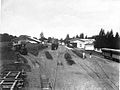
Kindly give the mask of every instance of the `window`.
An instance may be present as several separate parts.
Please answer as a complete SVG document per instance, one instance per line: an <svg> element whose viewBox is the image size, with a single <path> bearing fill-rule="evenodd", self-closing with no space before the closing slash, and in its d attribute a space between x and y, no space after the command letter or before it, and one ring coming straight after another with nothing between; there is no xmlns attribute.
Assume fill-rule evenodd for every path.
<svg viewBox="0 0 120 90"><path fill-rule="evenodd" d="M80 44L80 47L82 47L82 44Z"/></svg>

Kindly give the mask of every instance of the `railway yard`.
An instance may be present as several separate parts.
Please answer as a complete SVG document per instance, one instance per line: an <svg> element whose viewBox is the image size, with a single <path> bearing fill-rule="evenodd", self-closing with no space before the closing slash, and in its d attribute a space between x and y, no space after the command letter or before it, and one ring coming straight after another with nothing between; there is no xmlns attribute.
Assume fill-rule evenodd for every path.
<svg viewBox="0 0 120 90"><path fill-rule="evenodd" d="M9 85L11 89L8 89L11 90L119 90L119 63L117 62L111 61L98 56L94 55L90 58L89 54L86 54L86 58L83 59L79 54L79 50L72 50L64 46L60 45L58 49L56 50L51 50L51 47L46 48L40 51L39 52L36 56L30 53L29 53L26 55L20 55L20 57L24 58L27 62L29 66L30 70L24 70L22 67L22 70L14 71L9 71L1 73L0 85L3 87L6 85L8 86L8 84L5 84L8 79L11 80L12 78L12 80ZM19 88L15 89L12 89L12 88L16 86L16 88L19 84Z"/></svg>

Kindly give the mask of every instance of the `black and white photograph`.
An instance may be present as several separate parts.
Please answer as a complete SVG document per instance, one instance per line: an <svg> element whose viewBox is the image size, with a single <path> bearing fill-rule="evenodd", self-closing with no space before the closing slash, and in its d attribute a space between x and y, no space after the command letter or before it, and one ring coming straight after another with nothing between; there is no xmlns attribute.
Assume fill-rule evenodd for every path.
<svg viewBox="0 0 120 90"><path fill-rule="evenodd" d="M120 77L119 79L120 69L120 8L120 0L0 0L0 90L119 90L119 85Z"/></svg>

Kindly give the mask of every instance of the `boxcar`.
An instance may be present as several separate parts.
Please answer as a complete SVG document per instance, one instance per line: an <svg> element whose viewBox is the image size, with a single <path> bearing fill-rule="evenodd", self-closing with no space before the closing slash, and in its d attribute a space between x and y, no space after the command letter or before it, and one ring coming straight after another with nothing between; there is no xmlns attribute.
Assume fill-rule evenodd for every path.
<svg viewBox="0 0 120 90"><path fill-rule="evenodd" d="M106 58L113 59L114 60L118 60L116 61L120 62L120 50L118 49L112 49L106 48L102 48L102 55Z"/></svg>

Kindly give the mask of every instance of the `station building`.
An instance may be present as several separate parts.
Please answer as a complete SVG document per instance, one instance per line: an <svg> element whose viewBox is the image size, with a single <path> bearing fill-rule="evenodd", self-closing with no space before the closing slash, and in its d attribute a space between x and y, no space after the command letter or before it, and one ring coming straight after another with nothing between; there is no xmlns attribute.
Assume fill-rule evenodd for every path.
<svg viewBox="0 0 120 90"><path fill-rule="evenodd" d="M78 48L86 50L94 50L94 43L95 39L84 39L74 38L76 39L72 39L70 40L70 44L71 44L76 48Z"/></svg>

